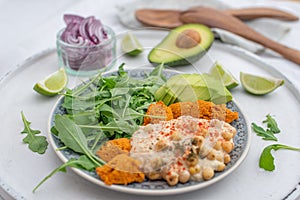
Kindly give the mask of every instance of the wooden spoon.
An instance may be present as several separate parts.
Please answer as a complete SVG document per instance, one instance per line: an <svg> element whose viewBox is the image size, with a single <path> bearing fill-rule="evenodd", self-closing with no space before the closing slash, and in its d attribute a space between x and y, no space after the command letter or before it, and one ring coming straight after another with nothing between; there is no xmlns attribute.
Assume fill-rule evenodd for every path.
<svg viewBox="0 0 300 200"><path fill-rule="evenodd" d="M207 7L198 7L196 11L192 12L181 13L180 20L185 23L198 23L206 25L210 27L220 28L236 34L241 36L245 38L258 43L280 54L287 59L296 63L300 65L300 51L291 48L274 41L264 36L258 32L254 30L237 18L215 9Z"/></svg>
<svg viewBox="0 0 300 200"><path fill-rule="evenodd" d="M222 12L223 12L238 18L241 20L251 20L259 18L270 18L277 19L285 21L296 21L300 19L296 16L292 14L278 9L263 7L253 7L251 8L232 9L222 10ZM186 11L190 11L197 10L197 8L200 8L201 10L201 6L199 7L194 7Z"/></svg>
<svg viewBox="0 0 300 200"><path fill-rule="evenodd" d="M159 27L168 28L174 28L183 24L179 18L181 11L177 10L171 10L165 9L167 10L153 9L140 9L135 12L135 16L138 21L147 26ZM289 13L277 9L269 8L257 7L255 8L232 9L226 10L221 11L231 15L232 15L241 19L242 20L248 20L260 18L264 17L277 19L289 21L294 21L298 20L298 17ZM194 11L197 10L198 7L194 7L184 12Z"/></svg>

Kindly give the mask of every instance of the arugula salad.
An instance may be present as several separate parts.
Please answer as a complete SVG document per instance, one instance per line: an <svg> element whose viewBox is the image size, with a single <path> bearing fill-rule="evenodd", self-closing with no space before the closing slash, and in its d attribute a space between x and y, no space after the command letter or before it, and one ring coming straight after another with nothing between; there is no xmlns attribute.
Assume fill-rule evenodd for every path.
<svg viewBox="0 0 300 200"><path fill-rule="evenodd" d="M71 119L83 130L84 134L92 140L96 139L95 144L100 140L94 136L102 135L110 139L125 137L130 137L131 133L139 127L143 122L143 118L149 105L155 101L154 97L154 93L166 80L162 72L164 68L161 64L153 70L150 74L145 74L145 79L141 80L130 77L124 69L124 63L119 68L116 74L106 77L104 77L100 74L91 80L72 90L68 89L65 94L64 102L61 106L66 109L66 115ZM55 126L53 132L56 133ZM102 134L98 134L100 130Z"/></svg>
<svg viewBox="0 0 300 200"><path fill-rule="evenodd" d="M105 77L99 74L90 80L73 89L67 89L64 95L62 106L66 114L55 116L55 126L51 127L51 132L63 142L65 146L64 148L68 148L81 155L78 159L74 158L65 163L54 170L39 183L34 189L33 192L44 182L58 172L65 172L67 167L72 167L92 171L97 167L106 163L94 154L105 141L118 138L131 137L131 134L143 124L143 119L150 104L155 101L154 94L157 89L167 81L163 74L164 66L160 64L148 74L145 71L144 79L137 79L129 76L124 69L124 64L119 66L117 73L110 76Z"/></svg>

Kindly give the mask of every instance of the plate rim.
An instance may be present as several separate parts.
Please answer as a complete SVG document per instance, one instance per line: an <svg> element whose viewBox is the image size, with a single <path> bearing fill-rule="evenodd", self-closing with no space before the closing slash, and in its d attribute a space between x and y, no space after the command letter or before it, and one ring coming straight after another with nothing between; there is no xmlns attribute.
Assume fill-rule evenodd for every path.
<svg viewBox="0 0 300 200"><path fill-rule="evenodd" d="M249 151L251 144L252 137L251 132L251 128L247 117L242 113L245 124L247 128L247 142L243 151L239 158L229 169L218 176L211 179L200 184L191 185L186 187L165 189L161 190L151 189L152 190L146 189L139 189L127 187L124 187L124 185L106 185L101 179L97 179L85 173L83 170L70 167L71 171L72 170L78 175L92 183L111 190L122 192L130 194L134 194L152 196L162 196L178 194L182 194L187 192L196 191L194 190L205 188L218 182L225 178L233 172L242 164L246 157ZM55 110L60 102L64 97L63 95L57 99L50 112L48 119L48 130L47 137L55 153L59 158L64 163L68 161L61 151L56 151L57 147L55 143L54 138L55 137L51 131L51 125L54 115ZM106 74L117 73L117 69L112 71L103 72L104 76ZM240 107L236 100L233 98L232 102L237 106L240 111L241 111ZM183 73L178 71L169 69L164 69L167 71L179 73ZM147 70L152 69L148 67L143 67L138 70ZM124 71L130 71L135 69L126 69L125 67ZM77 87L78 85L74 86Z"/></svg>

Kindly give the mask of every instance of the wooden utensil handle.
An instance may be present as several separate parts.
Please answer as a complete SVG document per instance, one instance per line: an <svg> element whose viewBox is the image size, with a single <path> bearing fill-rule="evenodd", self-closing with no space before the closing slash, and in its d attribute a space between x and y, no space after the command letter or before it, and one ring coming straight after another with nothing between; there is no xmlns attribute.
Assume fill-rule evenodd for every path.
<svg viewBox="0 0 300 200"><path fill-rule="evenodd" d="M245 38L258 43L280 54L287 59L296 63L300 65L300 51L291 48L283 45L268 38L259 33L248 26L240 20L230 15L224 13L215 9L206 7L202 7L202 9L198 8L197 11L193 11L183 12L180 17L180 20L185 23L197 23L204 24L210 27L219 28L223 29L241 36Z"/></svg>
<svg viewBox="0 0 300 200"><path fill-rule="evenodd" d="M259 7L254 7L252 8L232 9L227 10L223 10L223 12L236 17L242 20L250 20L260 18L264 18L262 17L269 18L273 18L288 21L297 21L299 18L296 16L290 13L280 10L271 8Z"/></svg>

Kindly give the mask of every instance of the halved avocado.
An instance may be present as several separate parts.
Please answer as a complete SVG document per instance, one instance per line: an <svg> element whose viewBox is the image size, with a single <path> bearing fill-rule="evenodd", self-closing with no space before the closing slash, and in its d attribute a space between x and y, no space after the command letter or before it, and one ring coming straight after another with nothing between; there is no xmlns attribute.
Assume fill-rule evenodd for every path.
<svg viewBox="0 0 300 200"><path fill-rule="evenodd" d="M148 56L148 60L152 63L158 64L163 63L169 66L173 66L184 65L190 64L200 59L208 50L211 46L214 40L214 36L210 28L204 25L200 24L185 24L174 29L155 47L151 50Z"/></svg>

